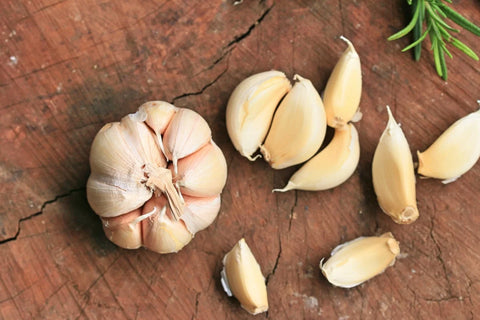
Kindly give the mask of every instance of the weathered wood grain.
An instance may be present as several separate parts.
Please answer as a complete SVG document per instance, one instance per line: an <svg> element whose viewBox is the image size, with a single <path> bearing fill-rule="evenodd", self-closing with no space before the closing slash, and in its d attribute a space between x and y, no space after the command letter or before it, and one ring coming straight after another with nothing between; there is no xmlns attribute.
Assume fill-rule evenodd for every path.
<svg viewBox="0 0 480 320"><path fill-rule="evenodd" d="M436 76L427 43L420 63L414 63L410 55L399 50L410 42L409 38L389 43L385 39L407 23L407 8L402 1L245 1L237 6L230 1L115 1L108 0L0 1L0 230L0 319L53 319L252 319L235 300L224 295L219 280L222 257L241 237L245 237L266 275L270 306L268 319L385 319L474 319L480 311L480 235L480 164L453 184L445 185L433 180L417 180L417 197L421 217L410 226L395 225L377 206L371 180L371 158L387 119L385 105L389 103L410 144L412 152L426 148L444 130L457 119L478 108L480 64L456 52L453 60L448 59L449 81L445 82ZM215 141L223 149L230 169L222 199L222 209L216 221L178 254L160 255L144 250L129 251L117 248L104 237L101 224L86 202L84 188L89 173L88 154L92 139L101 126L135 110L144 101L162 99L200 112L211 125ZM354 43L362 59L364 86L361 107L364 117L357 125L362 150L359 167L348 182L330 191L272 194L270 189L284 185L296 168L274 171L261 161L250 163L233 149L225 129L225 106L232 89L246 76L269 69L283 69L290 77L297 73L310 79L320 91L345 45L337 37L343 34ZM401 244L402 256L393 267L375 279L351 290L332 287L321 275L317 264L338 244L359 236L378 234L391 230ZM480 24L480 2L472 0L460 0L454 6L464 15ZM463 31L458 37L480 53L479 39Z"/></svg>

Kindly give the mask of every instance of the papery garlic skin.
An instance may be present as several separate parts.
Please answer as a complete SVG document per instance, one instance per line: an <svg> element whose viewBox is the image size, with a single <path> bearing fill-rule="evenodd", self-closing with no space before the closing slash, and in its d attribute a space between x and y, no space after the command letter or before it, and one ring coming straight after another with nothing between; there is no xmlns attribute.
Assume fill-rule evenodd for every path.
<svg viewBox="0 0 480 320"><path fill-rule="evenodd" d="M214 220L220 210L220 194L225 184L227 172L226 162L222 152L211 139L211 131L203 118L195 112L175 107L165 102L156 101L143 104L136 113L125 116L121 121L105 125L97 134L92 144L90 156L91 174L87 183L87 198L93 210L101 217L105 233L109 240L123 248L134 249L143 246L160 253L177 252L192 240L195 233L208 227ZM170 163L170 169L162 151L162 134L167 132L172 127L167 137L165 146L171 156L181 162L180 179L173 167L176 163ZM183 182L186 191L199 198L183 197L181 190Z"/></svg>
<svg viewBox="0 0 480 320"><path fill-rule="evenodd" d="M291 88L291 84L283 72L272 70L253 75L242 81L233 91L228 102L226 110L226 125L229 136L235 148L239 151L241 155L252 161L256 159L251 157L260 146L264 140L270 127L275 109L282 98Z"/></svg>
<svg viewBox="0 0 480 320"><path fill-rule="evenodd" d="M468 171L473 167L480 157L480 109L458 120L449 127L445 132L441 134L433 144L423 152L417 151L419 162L418 173L424 176L433 178L442 179L444 183L452 182Z"/></svg>
<svg viewBox="0 0 480 320"><path fill-rule="evenodd" d="M295 74L294 79L297 80L293 87L280 104L274 116L271 128L264 143L260 149L266 161L275 169L281 169L301 163L311 158L320 147L326 132L326 119L325 112L321 98L317 91L309 80Z"/></svg>
<svg viewBox="0 0 480 320"><path fill-rule="evenodd" d="M407 141L400 127L396 122L388 106L387 107L389 118L387 126L382 135L375 151L372 164L372 172L373 184L377 199L381 209L397 223L402 224L408 224L414 222L419 216L416 199L415 176L413 162L409 146Z"/></svg>
<svg viewBox="0 0 480 320"><path fill-rule="evenodd" d="M358 165L360 153L360 148L358 134L355 128L352 124L348 124L346 128L342 128L342 130L337 129L332 140L326 148L305 163L290 179L287 185L282 189L274 189L273 191L283 192L295 189L300 190L315 191L331 189L345 182L353 173Z"/></svg>
<svg viewBox="0 0 480 320"><path fill-rule="evenodd" d="M237 298L245 310L254 315L268 311L268 306L267 289L265 283L265 279L262 274L260 267L253 254L243 238L233 247L231 251L226 254L223 260L224 267L221 273L221 277L222 285L229 296L233 295Z"/></svg>
<svg viewBox="0 0 480 320"><path fill-rule="evenodd" d="M352 288L384 272L387 267L392 266L395 262L395 258L399 255L400 251L399 244L390 232L377 237L360 237L338 246L332 251L331 256L324 264L323 259L320 263L320 269L329 282L336 286L346 288Z"/></svg>
<svg viewBox="0 0 480 320"><path fill-rule="evenodd" d="M362 85L362 79L360 59L352 43L342 35L340 38L346 42L348 46L334 68L325 88L323 99L328 125L335 128L343 128L347 123L353 119L358 109L361 97Z"/></svg>

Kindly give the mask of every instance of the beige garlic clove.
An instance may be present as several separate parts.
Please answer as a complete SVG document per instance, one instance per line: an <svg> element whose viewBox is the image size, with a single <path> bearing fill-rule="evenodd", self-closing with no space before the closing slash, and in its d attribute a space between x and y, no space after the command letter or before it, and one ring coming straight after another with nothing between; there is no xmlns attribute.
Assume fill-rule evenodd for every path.
<svg viewBox="0 0 480 320"><path fill-rule="evenodd" d="M167 128L163 137L165 151L167 158L173 162L174 171L176 172L178 159L184 158L195 152L208 143L211 139L211 131L206 121L197 113L193 110L182 108L177 111Z"/></svg>
<svg viewBox="0 0 480 320"><path fill-rule="evenodd" d="M400 127L396 122L388 106L387 107L389 118L387 126L382 135L378 144L373 158L372 169L373 186L377 197L378 202L383 211L393 219L396 223L403 224L408 224L413 222L418 218L419 214L416 201L415 176L412 158L408 143Z"/></svg>
<svg viewBox="0 0 480 320"><path fill-rule="evenodd" d="M418 173L424 176L440 179L443 179L443 183L448 183L454 181L473 167L480 157L480 109L458 120L454 123L443 133L438 138L428 149L423 152L417 152L419 161Z"/></svg>
<svg viewBox="0 0 480 320"><path fill-rule="evenodd" d="M394 238L390 232L378 237L361 237L338 246L332 251L331 256L324 264L323 259L320 263L320 269L329 282L336 286L346 288L352 288L384 272L387 267L391 266L395 263L395 259L400 253L399 243Z"/></svg>
<svg viewBox="0 0 480 320"><path fill-rule="evenodd" d="M196 197L184 196L185 205L185 209L181 219L185 224L188 230L193 234L206 228L214 221L217 216L220 209L221 202L221 198L220 194L213 197L200 198Z"/></svg>
<svg viewBox="0 0 480 320"><path fill-rule="evenodd" d="M137 220L141 215L141 209L136 209L128 213L116 217L106 218L101 218L105 234L108 239L115 244L123 248L130 249L136 249L142 246L142 237L141 224Z"/></svg>
<svg viewBox="0 0 480 320"><path fill-rule="evenodd" d="M361 96L362 86L362 80L360 59L352 43L342 35L340 38L346 42L348 46L334 68L325 88L324 95L324 103L327 120L328 125L335 128L341 128L353 119L358 110Z"/></svg>
<svg viewBox="0 0 480 320"><path fill-rule="evenodd" d="M358 134L355 128L352 124L347 124L347 128L341 130L337 129L332 140L325 149L305 163L290 179L287 185L282 189L274 189L273 191L283 192L294 189L301 190L314 191L331 189L345 182L353 173L358 165L360 152Z"/></svg>
<svg viewBox="0 0 480 320"><path fill-rule="evenodd" d="M180 250L192 240L194 235L187 229L183 221L174 219L172 213L167 204L167 200L162 196L155 196L144 205L142 219L143 245L150 250L161 253L172 253L177 252Z"/></svg>
<svg viewBox="0 0 480 320"><path fill-rule="evenodd" d="M281 169L301 163L313 156L320 147L326 132L326 120L325 113L322 101L317 91L309 80L296 75L293 77L297 81L281 103L274 116L271 128L268 134L265 142L261 147L261 152L268 163L275 169Z"/></svg>
<svg viewBox="0 0 480 320"><path fill-rule="evenodd" d="M235 89L232 93L228 102L226 110L226 125L229 136L235 148L239 151L241 155L252 161L257 158L251 157L260 146L264 140L270 127L275 109L282 98L291 88L291 84L283 72L272 70L266 72L262 72L251 76L242 81Z"/></svg>
<svg viewBox="0 0 480 320"><path fill-rule="evenodd" d="M265 279L262 274L260 267L253 254L243 238L233 247L231 251L226 254L223 260L224 267L221 273L221 280L223 288L229 296L235 296L240 302L242 307L253 315L268 311L267 289L265 283Z"/></svg>
<svg viewBox="0 0 480 320"><path fill-rule="evenodd" d="M129 212L139 207L152 196L152 190L145 187L145 169L143 165L147 164L151 167L166 167L166 162L156 147L155 137L144 124L137 125L136 121L126 117L120 122L107 124L99 131L92 144L90 156L90 165L92 173L87 182L87 198L94 211L102 217L110 217Z"/></svg>
<svg viewBox="0 0 480 320"><path fill-rule="evenodd" d="M211 197L220 194L226 182L227 174L227 166L225 158L219 147L212 141L194 153L178 161L178 172L174 179L182 194L197 197ZM170 170L174 170L172 165L169 165Z"/></svg>
<svg viewBox="0 0 480 320"><path fill-rule="evenodd" d="M162 135L175 114L179 109L173 105L167 102L161 101L149 101L140 106L138 113L145 113L146 115L145 123L155 132L159 146L163 154L165 154L165 151L162 140Z"/></svg>

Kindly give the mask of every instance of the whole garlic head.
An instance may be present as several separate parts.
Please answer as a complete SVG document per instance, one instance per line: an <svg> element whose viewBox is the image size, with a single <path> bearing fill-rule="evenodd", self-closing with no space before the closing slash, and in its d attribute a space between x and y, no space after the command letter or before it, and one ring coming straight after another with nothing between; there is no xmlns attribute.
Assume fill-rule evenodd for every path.
<svg viewBox="0 0 480 320"><path fill-rule="evenodd" d="M227 172L226 161L222 152L212 141L210 128L204 119L193 110L178 108L163 101L153 101L143 104L136 113L125 116L120 122L108 123L97 134L92 144L90 156L91 174L87 183L87 199L93 210L101 217L106 235L114 243L124 248L133 249L143 246L160 253L176 252L183 248L193 237L196 232L208 227L214 220L220 209L220 194L226 182ZM166 143L164 146L162 136L167 133ZM197 178L209 177L196 184ZM168 158L174 161L169 166Z"/></svg>

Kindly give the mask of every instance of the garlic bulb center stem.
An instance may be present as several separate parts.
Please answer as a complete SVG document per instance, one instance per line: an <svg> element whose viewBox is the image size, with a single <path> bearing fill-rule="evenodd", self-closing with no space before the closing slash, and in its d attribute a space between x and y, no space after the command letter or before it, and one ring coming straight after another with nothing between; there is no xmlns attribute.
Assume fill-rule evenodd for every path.
<svg viewBox="0 0 480 320"><path fill-rule="evenodd" d="M145 174L147 178L146 182L146 186L150 188L156 192L161 192L165 194L168 200L172 215L175 221L179 219L183 213L185 204L182 197L177 190L174 185L172 181L172 175L171 171L165 168L160 167L156 167L145 165Z"/></svg>

